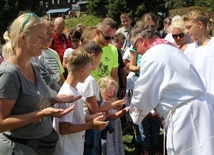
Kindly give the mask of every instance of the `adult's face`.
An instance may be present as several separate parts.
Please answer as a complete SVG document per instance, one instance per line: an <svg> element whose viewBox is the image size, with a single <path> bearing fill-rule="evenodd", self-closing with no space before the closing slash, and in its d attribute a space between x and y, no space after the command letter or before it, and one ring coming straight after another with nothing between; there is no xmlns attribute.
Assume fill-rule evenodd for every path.
<svg viewBox="0 0 214 155"><path fill-rule="evenodd" d="M98 39L98 44L102 47L109 45L109 43L112 43L112 39L113 39L116 33L116 29L112 29L109 25L107 25L102 29L104 30L98 30L99 40Z"/></svg>
<svg viewBox="0 0 214 155"><path fill-rule="evenodd" d="M55 24L55 32L57 35L61 35L63 32L65 26L65 22L64 21L60 21L56 23Z"/></svg>
<svg viewBox="0 0 214 155"><path fill-rule="evenodd" d="M141 37L137 38L131 38L131 44L133 45L134 51L135 49L138 53L143 54L145 53L148 48L147 44L146 43L145 39L144 39Z"/></svg>
<svg viewBox="0 0 214 155"><path fill-rule="evenodd" d="M46 48L50 47L51 44L54 36L55 28L54 30L54 25L51 23L46 23L46 27L47 33L46 35L47 43L45 46L46 46Z"/></svg>
<svg viewBox="0 0 214 155"><path fill-rule="evenodd" d="M172 37L174 38L175 42L177 45L181 45L181 46L185 44L185 40L186 36L183 31L180 30L180 28L174 28L171 33L172 33Z"/></svg>
<svg viewBox="0 0 214 155"><path fill-rule="evenodd" d="M26 47L27 55L28 53L31 57L35 57L41 55L42 51L45 47L46 43L47 45L46 32L46 26L44 24L40 24L36 26L35 26L30 33L30 35L28 36L26 36Z"/></svg>

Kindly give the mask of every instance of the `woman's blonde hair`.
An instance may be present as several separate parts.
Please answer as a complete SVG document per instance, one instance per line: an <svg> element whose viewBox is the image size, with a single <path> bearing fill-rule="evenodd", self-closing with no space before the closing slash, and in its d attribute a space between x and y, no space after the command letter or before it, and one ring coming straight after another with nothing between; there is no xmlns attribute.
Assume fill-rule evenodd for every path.
<svg viewBox="0 0 214 155"><path fill-rule="evenodd" d="M30 34L33 28L39 24L41 24L43 21L38 16L33 13L24 13L15 19L11 25L10 25L8 33L6 37L8 37L9 38L7 43L3 46L3 50L7 56L13 55L14 53L14 47L18 45L18 41L19 41L20 34L27 34L25 35L30 36Z"/></svg>
<svg viewBox="0 0 214 155"><path fill-rule="evenodd" d="M171 30L176 29L174 28L180 29L185 35L187 31L186 30L183 18L180 16L175 16L172 20L171 26Z"/></svg>

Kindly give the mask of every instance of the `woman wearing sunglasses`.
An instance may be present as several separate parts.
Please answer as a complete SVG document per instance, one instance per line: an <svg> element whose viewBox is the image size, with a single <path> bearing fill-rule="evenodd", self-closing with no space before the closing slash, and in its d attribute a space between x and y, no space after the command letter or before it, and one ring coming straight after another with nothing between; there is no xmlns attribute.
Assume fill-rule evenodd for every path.
<svg viewBox="0 0 214 155"><path fill-rule="evenodd" d="M190 42L190 38L188 34L186 34L186 30L184 25L184 21L183 21L182 17L178 18L177 18L172 21L172 25L171 26L172 30L171 34L174 40L175 40L174 44L179 48L182 50L180 51L184 51L185 49L191 41Z"/></svg>

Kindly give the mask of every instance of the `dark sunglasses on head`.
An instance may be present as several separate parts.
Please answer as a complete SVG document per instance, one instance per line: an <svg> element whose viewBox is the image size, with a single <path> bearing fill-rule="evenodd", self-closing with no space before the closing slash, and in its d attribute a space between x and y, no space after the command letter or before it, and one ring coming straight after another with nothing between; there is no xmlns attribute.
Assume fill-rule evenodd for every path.
<svg viewBox="0 0 214 155"><path fill-rule="evenodd" d="M174 34L171 36L175 39L177 39L178 37L181 38L182 38L186 35L183 33L179 33L181 34Z"/></svg>
<svg viewBox="0 0 214 155"><path fill-rule="evenodd" d="M115 39L113 38L115 37L111 37L106 35L101 31L99 29L100 32L103 36L105 40Z"/></svg>

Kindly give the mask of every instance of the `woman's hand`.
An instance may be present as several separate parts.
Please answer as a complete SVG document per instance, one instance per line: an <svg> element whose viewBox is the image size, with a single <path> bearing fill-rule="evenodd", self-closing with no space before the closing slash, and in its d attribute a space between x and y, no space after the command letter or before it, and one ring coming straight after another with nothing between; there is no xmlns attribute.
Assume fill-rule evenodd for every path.
<svg viewBox="0 0 214 155"><path fill-rule="evenodd" d="M51 105L54 105L56 103L72 103L78 100L82 97L81 95L76 97L72 96L74 95L68 95L60 94L56 96L52 98L51 99Z"/></svg>

